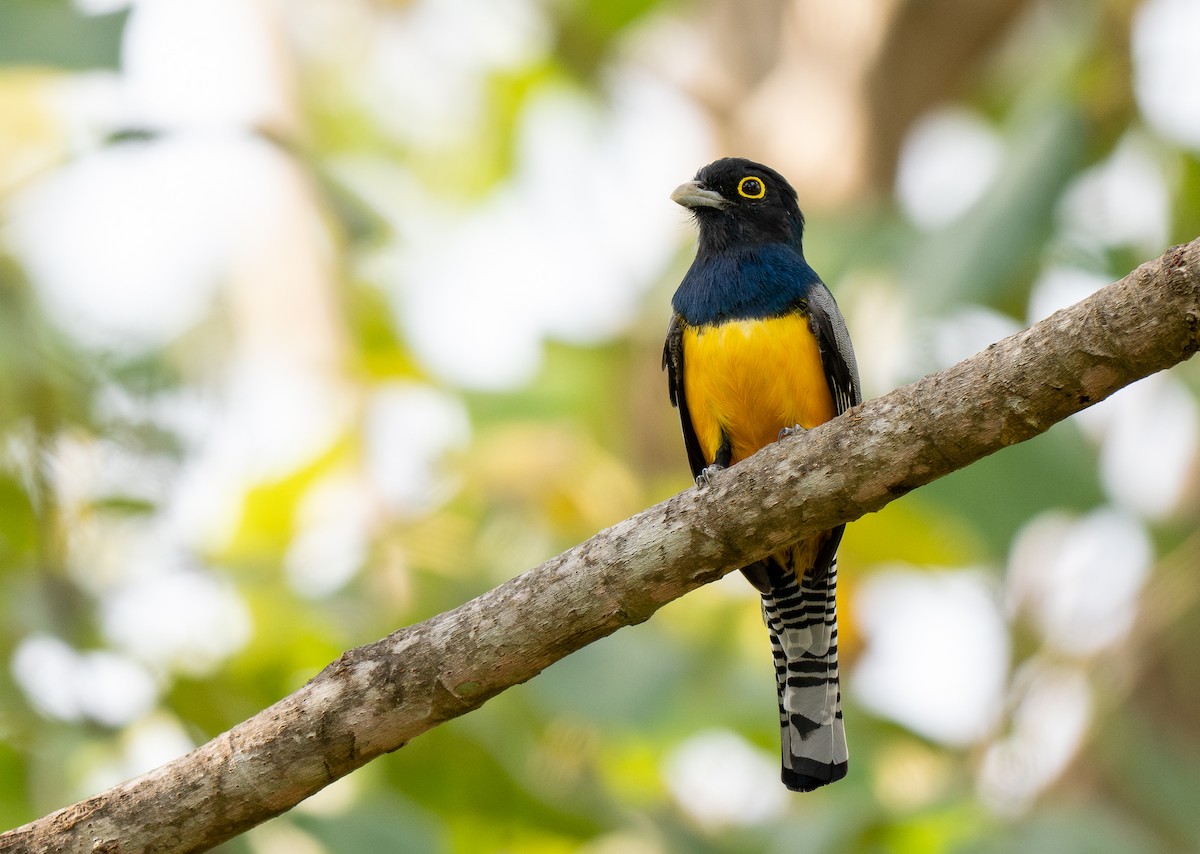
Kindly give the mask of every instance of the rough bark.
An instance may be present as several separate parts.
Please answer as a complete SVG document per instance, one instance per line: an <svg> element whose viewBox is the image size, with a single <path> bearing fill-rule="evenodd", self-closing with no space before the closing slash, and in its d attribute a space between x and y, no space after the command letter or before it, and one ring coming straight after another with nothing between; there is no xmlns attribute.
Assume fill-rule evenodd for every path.
<svg viewBox="0 0 1200 854"><path fill-rule="evenodd" d="M1170 251L1092 296L942 372L873 400L806 434L775 444L716 478L706 490L689 489L632 517L456 609L344 654L295 693L168 765L0 836L0 852L188 852L205 850L281 813L336 779L452 717L468 712L508 687L527 681L553 662L625 625L641 622L670 600L806 535L878 510L894 498L1002 448L1028 439L1131 382L1184 360L1200 349L1200 238Z"/></svg>

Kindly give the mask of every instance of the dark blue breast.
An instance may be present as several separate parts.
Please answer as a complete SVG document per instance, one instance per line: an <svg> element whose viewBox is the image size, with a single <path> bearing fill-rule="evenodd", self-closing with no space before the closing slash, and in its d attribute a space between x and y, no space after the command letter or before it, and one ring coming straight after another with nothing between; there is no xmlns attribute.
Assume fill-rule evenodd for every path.
<svg viewBox="0 0 1200 854"><path fill-rule="evenodd" d="M709 256L698 255L673 297L673 307L689 325L715 324L729 321L780 316L804 308L810 287L821 280L794 247L780 244L729 249Z"/></svg>

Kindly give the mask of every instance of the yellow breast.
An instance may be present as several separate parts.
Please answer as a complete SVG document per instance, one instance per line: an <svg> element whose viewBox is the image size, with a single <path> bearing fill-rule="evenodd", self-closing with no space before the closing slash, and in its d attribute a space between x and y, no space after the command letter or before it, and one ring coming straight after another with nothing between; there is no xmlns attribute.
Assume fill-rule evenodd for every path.
<svg viewBox="0 0 1200 854"><path fill-rule="evenodd" d="M685 328L683 339L683 385L692 424L707 463L712 462L725 434L732 444L732 462L738 462L777 438L780 429L798 424L808 429L832 418L836 413L824 372L817 343L804 315L795 314L782 317Z"/></svg>

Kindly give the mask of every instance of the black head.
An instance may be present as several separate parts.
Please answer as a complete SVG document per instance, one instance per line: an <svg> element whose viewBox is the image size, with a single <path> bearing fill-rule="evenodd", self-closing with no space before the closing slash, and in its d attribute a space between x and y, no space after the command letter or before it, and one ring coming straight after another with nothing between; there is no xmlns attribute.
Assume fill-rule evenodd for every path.
<svg viewBox="0 0 1200 854"><path fill-rule="evenodd" d="M719 251L730 246L772 243L788 243L800 250L804 219L798 206L796 192L778 172L766 166L744 158L722 158L700 169L693 180L678 187L670 198L693 212L699 227L701 252Z"/></svg>

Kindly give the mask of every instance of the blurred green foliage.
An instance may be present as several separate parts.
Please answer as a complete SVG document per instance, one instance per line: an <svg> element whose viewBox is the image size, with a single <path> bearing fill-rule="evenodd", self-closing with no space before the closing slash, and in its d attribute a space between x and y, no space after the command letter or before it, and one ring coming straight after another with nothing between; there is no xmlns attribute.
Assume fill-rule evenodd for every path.
<svg viewBox="0 0 1200 854"><path fill-rule="evenodd" d="M119 60L120 39L128 13L123 11L100 16L86 17L80 14L68 0L7 0L0 29L0 65L17 66L45 66L64 69L116 68Z"/></svg>
<svg viewBox="0 0 1200 854"><path fill-rule="evenodd" d="M1159 564L1147 590L1148 614L1112 660L1090 660L1097 710L1082 751L1027 809L1005 814L977 796L975 775L985 746L948 747L873 714L845 692L854 769L838 786L787 800L785 809L756 822L703 821L672 793L665 766L688 740L707 731L731 731L772 760L778 747L770 661L755 602L719 584L672 604L651 620L587 648L465 718L449 722L221 850L231 851L560 852L1167 852L1200 847L1194 795L1200 783L1199 691L1190 660L1200 628L1194 482L1178 510L1151 526ZM295 689L343 650L452 607L689 484L658 364L669 297L688 260L683 247L648 295L637 323L595 346L546 341L541 368L524 387L492 393L442 386L470 415L471 441L443 462L457 488L432 510L387 516L373 529L365 567L345 584L321 596L302 596L280 571L313 485L364 460L361 437L343 435L296 469L259 483L246 496L224 549L192 557L227 578L249 614L249 641L213 670L155 673L162 694L156 706L195 744L216 735ZM943 228L920 231L888 200L810 214L808 256L849 306L860 297L858 271L884 271L913 309L908 331L914 339L965 306L985 307L1023 326L1029 294L1046 264L1069 257L1110 280L1143 259L1141 247L1114 246L1099 254L1071 244L1060 225L1064 192L1133 130L1147 136L1168 177L1172 242L1200 233L1200 158L1143 127L1128 84L1129 3L1049 3L1053 26L1028 29L962 89L961 100L992 120L1005 145L1000 180L969 212ZM117 528L155 511L155 499L116 488L68 518L53 479L60 439L113 440L140 460L181 460L183 438L108 410L100 402L113 385L136 397L193 383L179 346L135 360L97 358L46 320L27 275L7 257L0 264L0 720L0 826L24 823L134 772L124 764L142 721L120 726L39 710L14 677L13 654L30 635L54 635L82 652L105 646L100 594L68 569L64 551L85 523ZM307 141L293 153L312 181L335 240L349 375L363 391L398 378L437 385L410 350L377 283L351 268L355 255L393 240L384 218L337 177L339 157L394 157L463 199L478 199L512 171L515 130L532 94L566 84L603 99L604 76L648 17L669 13L688 21L688 6L649 0L563 2L538 7L550 32L548 52L488 78L481 127L462 144L420 150L389 137L346 79L316 63L299 68ZM880 566L982 567L1001 584L1014 535L1043 510L1088 511L1106 501L1096 449L1069 423L912 494L850 527L842 552L844 650L850 671L864 643L854 610L854 594ZM124 15L84 18L66 4L9 0L0 6L0 63L67 70L114 65ZM1039 647L1032 627L1011 618L1014 670ZM1200 384L1194 365L1174 372L1194 391ZM680 163L681 181L701 164ZM0 99L12 115L25 102Z"/></svg>

